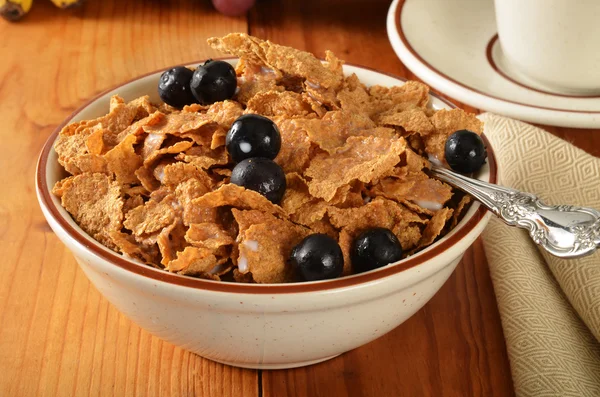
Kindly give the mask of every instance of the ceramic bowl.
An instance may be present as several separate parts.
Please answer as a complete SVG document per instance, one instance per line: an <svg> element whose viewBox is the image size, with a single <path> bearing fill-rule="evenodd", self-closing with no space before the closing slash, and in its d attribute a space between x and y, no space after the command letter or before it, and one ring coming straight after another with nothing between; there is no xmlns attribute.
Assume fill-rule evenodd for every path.
<svg viewBox="0 0 600 397"><path fill-rule="evenodd" d="M480 234L489 220L490 214L477 203L473 203L457 227L437 242L419 253L392 265L362 274L327 281L272 285L242 284L210 281L172 274L131 261L99 244L79 228L50 191L55 182L65 176L52 146L58 133L66 123L98 117L106 113L110 96L117 93L128 100L147 94L158 103L157 84L162 70L130 81L102 94L76 111L50 136L39 158L36 177L36 189L40 205L49 224L59 238L72 252L85 274L106 299L139 326L160 338L211 360L239 367L270 369L298 367L323 361L370 342L397 327L427 303L453 272L465 251ZM355 73L367 85L402 85L405 80L357 66L344 65L345 74ZM496 182L496 170L493 152L489 148L489 162L478 175L481 180ZM432 94L432 106L437 109L455 107L450 103Z"/></svg>

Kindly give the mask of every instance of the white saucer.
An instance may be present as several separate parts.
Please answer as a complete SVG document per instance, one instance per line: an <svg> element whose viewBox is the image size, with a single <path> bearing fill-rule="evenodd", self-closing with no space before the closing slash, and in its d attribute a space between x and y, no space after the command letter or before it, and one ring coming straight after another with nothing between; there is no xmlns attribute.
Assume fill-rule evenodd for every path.
<svg viewBox="0 0 600 397"><path fill-rule="evenodd" d="M493 0L394 0L388 12L387 23L388 36L397 55L412 72L433 88L470 106L535 123L578 128L600 128L600 96L574 96L552 93L528 81L510 68L503 55L497 39Z"/></svg>

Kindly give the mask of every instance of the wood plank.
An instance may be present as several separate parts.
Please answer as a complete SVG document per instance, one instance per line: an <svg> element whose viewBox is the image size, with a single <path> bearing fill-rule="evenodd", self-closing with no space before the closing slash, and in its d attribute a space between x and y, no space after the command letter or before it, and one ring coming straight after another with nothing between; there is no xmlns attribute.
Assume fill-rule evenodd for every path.
<svg viewBox="0 0 600 397"><path fill-rule="evenodd" d="M263 371L263 391L265 396L362 396L413 395L435 396L444 395L513 396L512 380L498 312L484 252L479 240L466 254L458 269L434 298L418 313L392 332L373 342L330 361L306 368L283 371ZM250 15L250 30L252 34L283 44L310 51L321 57L328 48L346 61L413 79L415 78L396 57L387 39L385 19L389 1L380 0L367 2L361 0L297 1L261 2ZM471 111L478 109L464 107Z"/></svg>
<svg viewBox="0 0 600 397"><path fill-rule="evenodd" d="M46 1L37 1L30 15L18 24L0 23L2 61L0 65L0 138L5 148L1 160L0 176L3 198L0 202L0 250L3 254L3 269L0 276L0 396L56 395L69 396L147 395L258 396L258 372L233 368L202 359L151 336L118 313L90 284L71 255L48 227L39 209L33 187L35 160L47 136L70 113L92 96L120 82L165 66L197 60L216 55L205 43L206 37L247 30L246 18L228 18L215 13L208 2L171 1L167 2L138 0L132 1L89 1L81 10L61 11Z"/></svg>

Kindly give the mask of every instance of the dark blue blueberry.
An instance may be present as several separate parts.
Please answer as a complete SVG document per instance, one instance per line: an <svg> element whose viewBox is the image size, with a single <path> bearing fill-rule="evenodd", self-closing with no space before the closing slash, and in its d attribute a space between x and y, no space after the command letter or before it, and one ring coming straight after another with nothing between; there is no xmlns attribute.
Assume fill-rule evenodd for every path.
<svg viewBox="0 0 600 397"><path fill-rule="evenodd" d="M481 137L475 133L467 130L459 130L450 135L447 140L445 146L445 157L447 162L453 170L463 173L472 173L477 171L486 163L487 153L484 143Z"/></svg>
<svg viewBox="0 0 600 397"><path fill-rule="evenodd" d="M202 104L206 105L232 98L235 93L237 85L237 80L235 70L229 63L222 61L217 61L209 60L203 65L201 65L194 71L190 86L192 92L196 99Z"/></svg>
<svg viewBox="0 0 600 397"><path fill-rule="evenodd" d="M305 281L313 281L337 278L342 274L343 268L343 255L340 247L334 239L324 234L315 234L308 236L292 249L290 260L300 278Z"/></svg>
<svg viewBox="0 0 600 397"><path fill-rule="evenodd" d="M361 233L354 241L351 251L351 256L352 266L355 273L359 273L375 269L400 260L402 257L402 248L399 241L391 230L384 228L372 228Z"/></svg>
<svg viewBox="0 0 600 397"><path fill-rule="evenodd" d="M270 159L257 157L244 160L240 162L233 168L231 176L231 183L256 191L277 205L281 200L285 192L286 186L286 180L285 175L281 167Z"/></svg>
<svg viewBox="0 0 600 397"><path fill-rule="evenodd" d="M166 71L161 75L158 86L158 92L161 99L165 103L174 107L181 108L186 105L192 104L197 102L190 89L190 83L192 79L193 71L185 67L179 66Z"/></svg>
<svg viewBox="0 0 600 397"><path fill-rule="evenodd" d="M269 118L254 114L247 114L238 118L232 125L226 136L226 146L229 153L235 162L239 162L245 159L255 157L262 157L272 159L276 157L279 152L281 145L281 137L277 126Z"/></svg>

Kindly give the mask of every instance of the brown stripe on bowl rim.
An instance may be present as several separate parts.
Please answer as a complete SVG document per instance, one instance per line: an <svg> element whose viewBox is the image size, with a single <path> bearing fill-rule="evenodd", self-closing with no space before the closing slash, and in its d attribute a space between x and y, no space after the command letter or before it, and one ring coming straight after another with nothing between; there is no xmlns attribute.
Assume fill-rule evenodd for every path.
<svg viewBox="0 0 600 397"><path fill-rule="evenodd" d="M135 274L169 284L210 291L233 293L262 294L272 294L314 292L345 288L385 278L414 267L434 257L441 255L481 223L487 210L481 205L469 220L452 235L431 245L432 249L404 259L398 263L366 273L324 281L275 284L249 284L209 280L179 275L128 260L120 254L98 244L90 244L84 235L73 227L62 215L52 199L51 190L47 183L46 173L49 155L53 148L53 144L59 133L74 117L93 102L110 92L139 79L170 69L172 66L142 75L115 86L97 95L78 108L53 131L45 143L37 163L36 174L36 188L41 201L52 217L69 236L84 250L94 256ZM495 155L486 137L482 136L487 147L490 177L488 182L497 183L497 168ZM405 82L407 79L388 73L381 72L372 68L346 63L349 65L379 73ZM452 108L456 108L456 105L433 92L429 92L431 96L443 102ZM203 62L191 62L187 64L200 64ZM225 60L231 60L236 58L218 58Z"/></svg>

